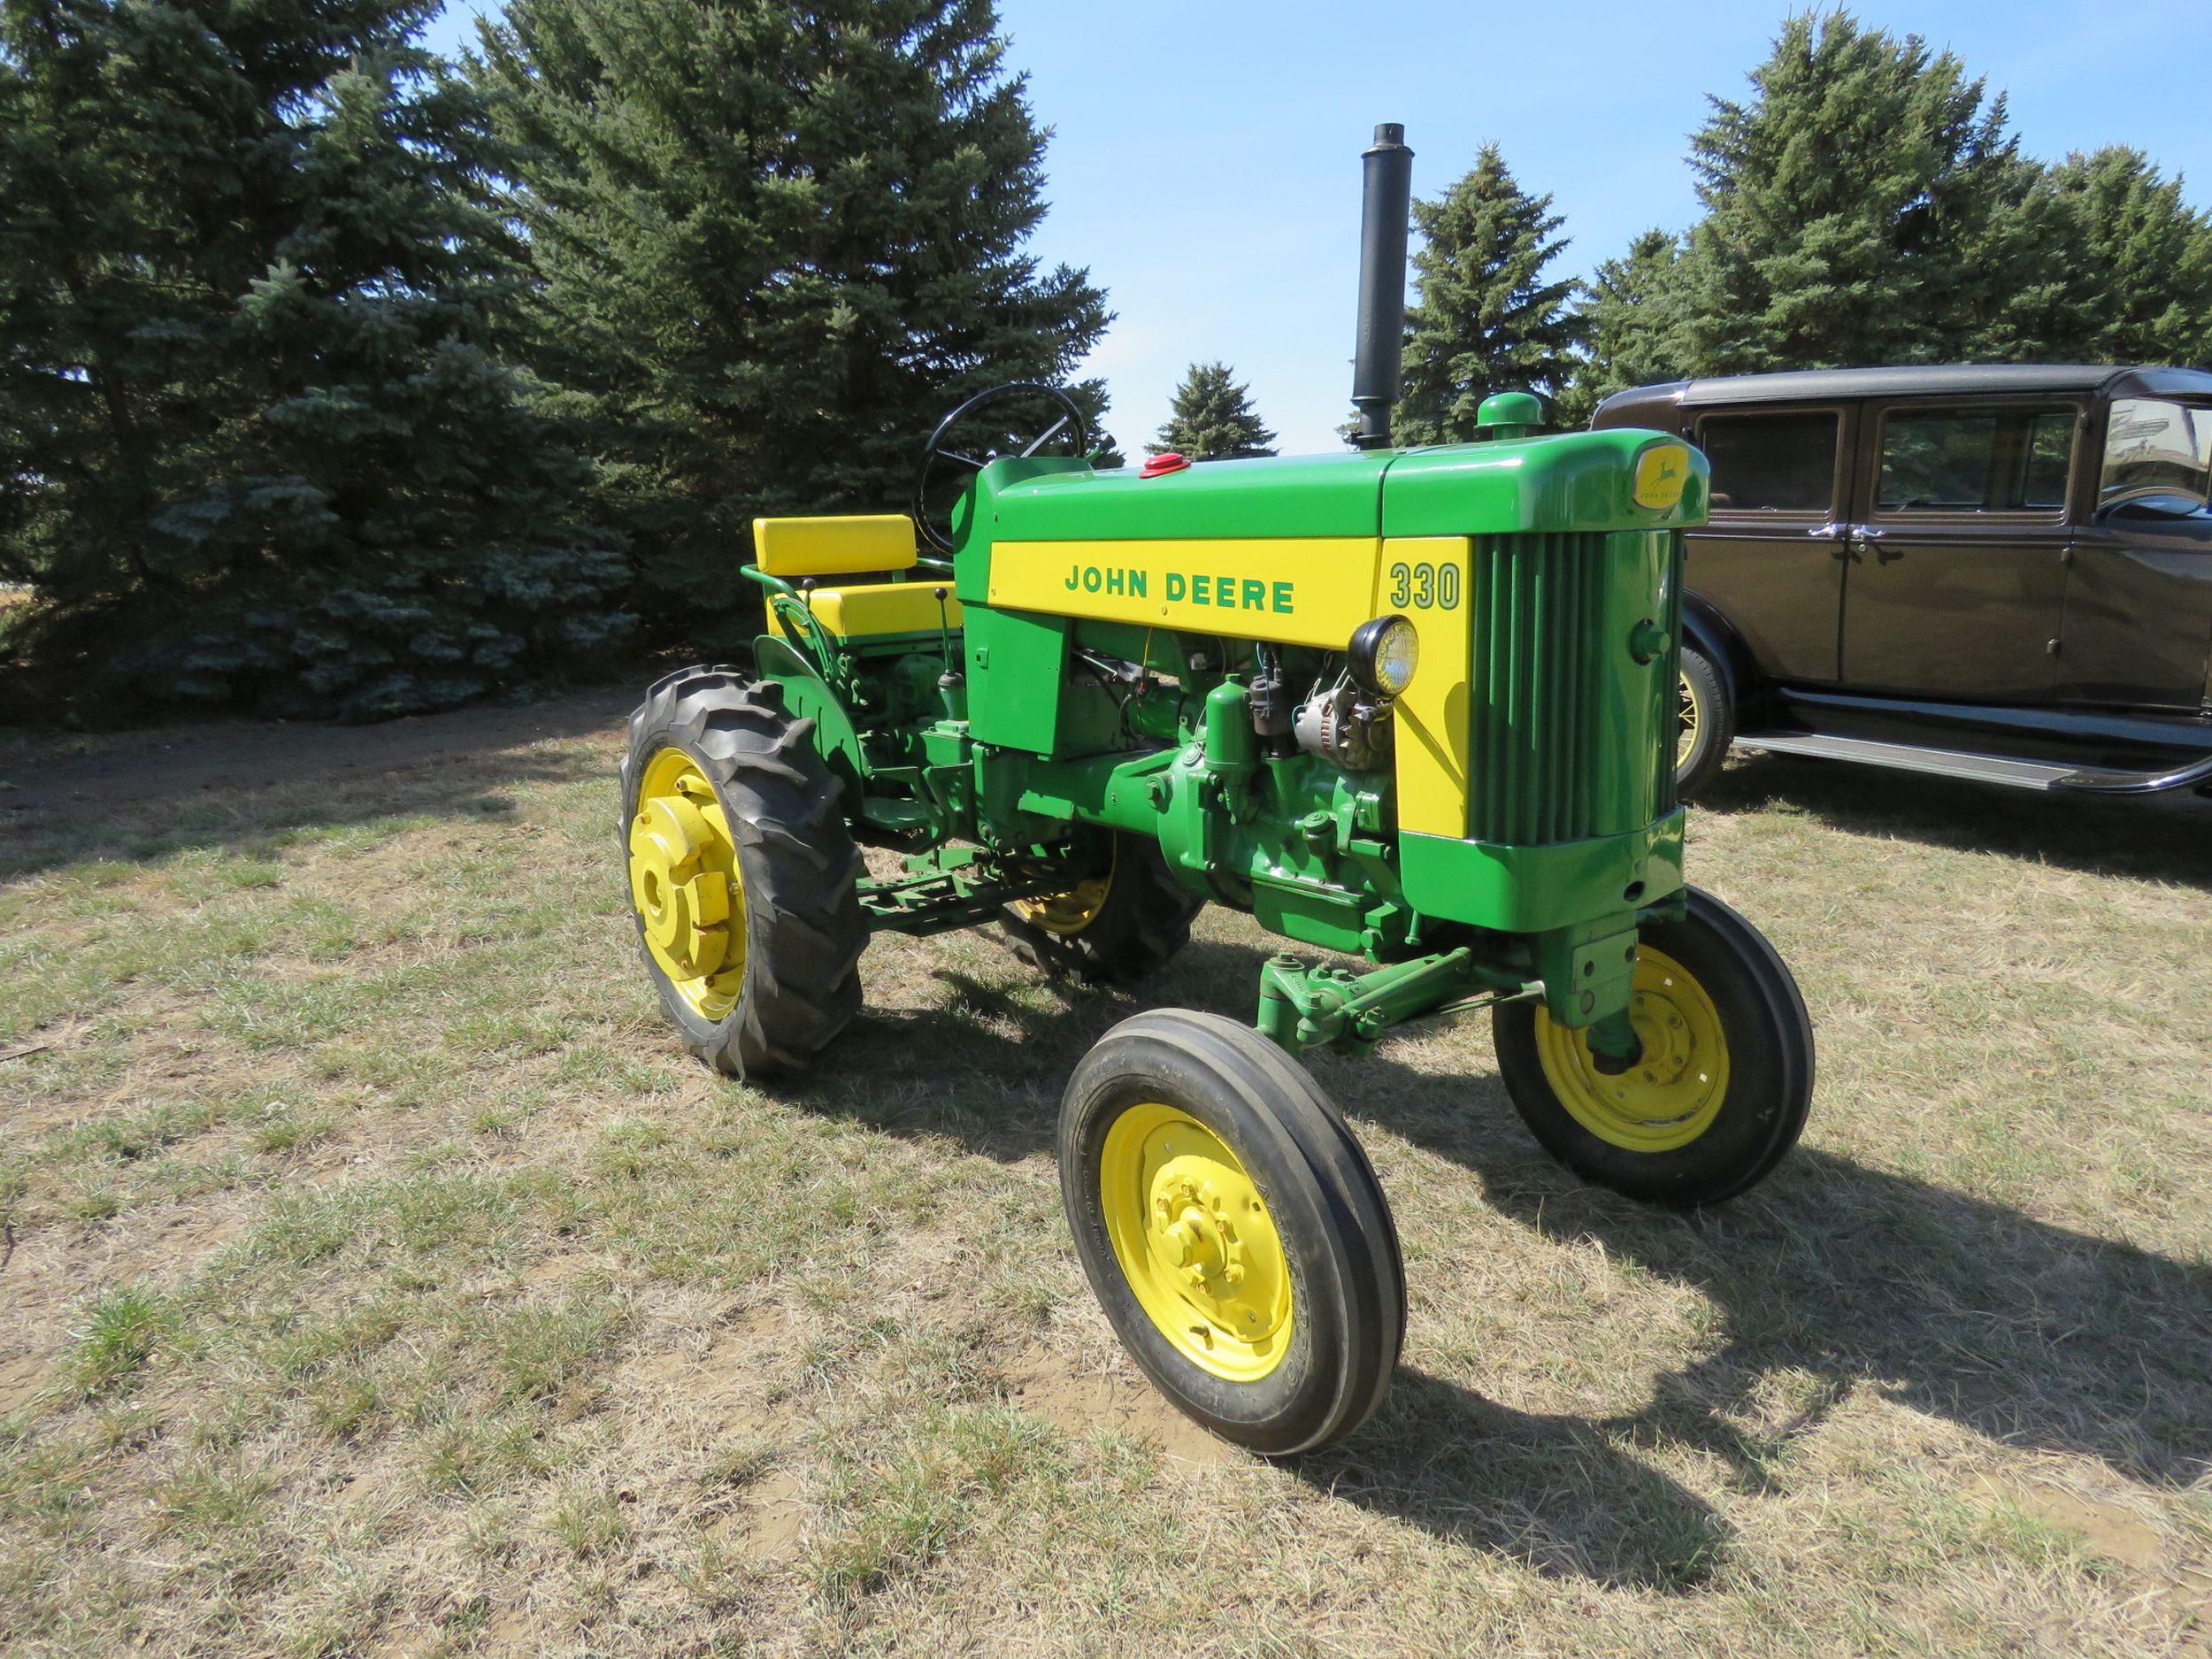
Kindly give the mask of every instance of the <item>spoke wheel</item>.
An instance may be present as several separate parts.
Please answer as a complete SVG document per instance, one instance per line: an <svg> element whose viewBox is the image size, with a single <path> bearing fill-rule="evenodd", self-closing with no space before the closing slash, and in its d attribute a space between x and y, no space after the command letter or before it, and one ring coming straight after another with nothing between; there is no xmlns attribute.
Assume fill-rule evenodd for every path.
<svg viewBox="0 0 2212 1659"><path fill-rule="evenodd" d="M1681 652L1678 689L1678 726L1675 767L1677 796L1687 800L1709 784L1721 771L1735 733L1735 715L1727 688L1714 664L1694 649L1686 646Z"/></svg>
<svg viewBox="0 0 2212 1659"><path fill-rule="evenodd" d="M1086 1275L1126 1350L1172 1404L1215 1432L1266 1455L1289 1455L1331 1443L1359 1427L1379 1404L1398 1357L1405 1317L1403 1268L1386 1202L1356 1139L1306 1071L1253 1030L1217 1016L1166 1009L1136 1016L1111 1030L1079 1064L1063 1100L1058 1141L1063 1201Z"/></svg>
<svg viewBox="0 0 2212 1659"><path fill-rule="evenodd" d="M1538 1141L1558 1160L1592 1181L1641 1201L1678 1208L1716 1204L1751 1188L1771 1171L1796 1141L1809 1109L1815 1072L1814 1037L1804 1003L1786 965L1752 924L1712 895L1692 887L1682 919L1650 924L1641 932L1629 1017L1641 1047L1638 1059L1616 1074L1598 1066L1584 1032L1560 1025L1535 1001L1501 1004L1492 1017L1501 1074L1514 1105Z"/></svg>

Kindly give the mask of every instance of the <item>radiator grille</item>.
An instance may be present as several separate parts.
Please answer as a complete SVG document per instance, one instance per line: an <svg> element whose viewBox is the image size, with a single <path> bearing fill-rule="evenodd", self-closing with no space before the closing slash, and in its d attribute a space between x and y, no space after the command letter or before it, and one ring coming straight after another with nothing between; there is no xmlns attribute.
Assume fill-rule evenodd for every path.
<svg viewBox="0 0 2212 1659"><path fill-rule="evenodd" d="M1572 840L1604 833L1601 806L1601 676L1607 538L1598 532L1479 537L1473 544L1470 780L1470 832L1476 840L1523 844Z"/></svg>

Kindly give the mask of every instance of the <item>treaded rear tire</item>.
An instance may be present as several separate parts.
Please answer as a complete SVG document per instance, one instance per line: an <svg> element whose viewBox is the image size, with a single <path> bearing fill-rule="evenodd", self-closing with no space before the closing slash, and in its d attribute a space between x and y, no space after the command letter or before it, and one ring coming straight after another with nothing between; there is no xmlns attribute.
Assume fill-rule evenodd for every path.
<svg viewBox="0 0 2212 1659"><path fill-rule="evenodd" d="M839 808L841 787L810 745L814 722L788 715L780 686L727 665L693 665L655 682L629 721L629 744L622 769L622 818L618 832L625 849L646 763L665 748L689 755L716 790L734 841L744 893L748 951L741 994L725 1018L710 1021L685 1002L646 949L642 918L631 908L641 949L665 1010L690 1054L726 1074L745 1079L801 1071L843 1029L861 1006L858 960L869 936L856 892L864 864Z"/></svg>
<svg viewBox="0 0 2212 1659"><path fill-rule="evenodd" d="M1191 922L1204 902L1180 886L1170 872L1156 839L1116 832L1110 889L1099 911L1079 933L1060 933L1024 917L1011 905L1002 912L1001 924L1010 950L1020 961L1048 974L1125 987L1136 985L1160 969L1188 943Z"/></svg>

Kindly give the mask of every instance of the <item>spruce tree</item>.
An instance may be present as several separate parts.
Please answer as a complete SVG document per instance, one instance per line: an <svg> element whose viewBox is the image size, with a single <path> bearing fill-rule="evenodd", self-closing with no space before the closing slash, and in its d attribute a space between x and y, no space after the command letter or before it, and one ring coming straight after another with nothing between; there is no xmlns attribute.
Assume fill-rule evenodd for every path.
<svg viewBox="0 0 2212 1659"><path fill-rule="evenodd" d="M1680 351L1681 243L1678 237L1655 228L1638 235L1626 256L1603 262L1588 288L1580 318L1586 345L1555 411L1562 426L1584 426L1603 398L1626 388L1677 378L1685 373Z"/></svg>
<svg viewBox="0 0 2212 1659"><path fill-rule="evenodd" d="M0 9L0 290L7 391L0 418L0 573L33 583L37 598L15 647L103 710L191 697L290 714L382 715L434 706L591 661L618 630L619 556L605 539L576 527L573 496L587 475L493 347L511 297L512 240L491 204L488 180L502 161L474 95L411 42L434 4L311 0L272 10L195 0L11 0Z"/></svg>
<svg viewBox="0 0 2212 1659"><path fill-rule="evenodd" d="M1413 259L1418 299L1409 311L1402 397L1391 419L1394 442L1409 444L1469 442L1475 436L1477 410L1485 397L1501 390L1532 391L1556 400L1572 373L1579 326L1571 307L1578 286L1571 278L1548 281L1544 274L1567 244L1554 234L1563 223L1548 196L1531 196L1516 182L1495 144L1486 144L1473 167L1437 200L1413 203L1414 220L1425 241Z"/></svg>
<svg viewBox="0 0 2212 1659"><path fill-rule="evenodd" d="M2187 206L2180 178L2167 179L2142 151L2116 145L2088 155L2075 154L2049 170L2039 182L2053 231L2047 250L2057 279L2018 326L2028 351L2047 359L2212 366L2212 216Z"/></svg>
<svg viewBox="0 0 2212 1659"><path fill-rule="evenodd" d="M1713 98L1713 116L1692 141L1691 160L1707 215L1692 229L1681 276L1689 286L1673 318L1679 339L1668 351L1689 371L1706 373L1949 359L1972 354L1989 318L2005 309L2034 263L2033 231L2017 211L2032 178L2007 131L2006 107L1949 52L1936 54L1918 36L1893 37L1838 12L1790 18L1767 60L1750 76L1755 94L1747 101Z"/></svg>
<svg viewBox="0 0 2212 1659"><path fill-rule="evenodd" d="M501 127L522 147L513 205L528 229L549 378L572 388L596 438L608 499L633 534L644 603L660 624L699 634L751 632L739 614L754 516L905 508L920 446L943 411L995 381L1065 378L1110 321L1102 294L1079 268L1041 269L1025 244L1042 216L1044 132L1031 116L1022 76L1008 73L990 0L834 0L799 8L767 0L513 0L502 22L484 27L477 75L495 97ZM1105 403L1095 381L1073 388L1094 416Z"/></svg>
<svg viewBox="0 0 2212 1659"><path fill-rule="evenodd" d="M1148 454L1179 453L1193 462L1274 456L1277 434L1264 426L1251 403L1248 385L1236 382L1227 363L1193 363L1171 400L1170 416L1155 440L1146 446Z"/></svg>

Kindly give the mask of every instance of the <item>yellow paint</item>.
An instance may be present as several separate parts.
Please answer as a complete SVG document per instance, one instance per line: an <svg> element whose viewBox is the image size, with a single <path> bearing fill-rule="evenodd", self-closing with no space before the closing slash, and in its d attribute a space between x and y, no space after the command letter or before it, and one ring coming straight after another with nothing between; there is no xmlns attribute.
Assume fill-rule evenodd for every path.
<svg viewBox="0 0 2212 1659"><path fill-rule="evenodd" d="M1655 510L1671 509L1680 502L1692 471L1689 452L1678 444L1661 444L1647 449L1638 457L1632 499L1640 507Z"/></svg>
<svg viewBox="0 0 2212 1659"><path fill-rule="evenodd" d="M1725 1032L1711 996L1679 963L1647 944L1639 949L1630 1015L1643 1051L1638 1062L1618 1075L1605 1074L1594 1065L1586 1031L1558 1025L1540 1004L1535 1014L1537 1052L1546 1079L1563 1106L1582 1125L1609 1143L1636 1152L1660 1153L1687 1146L1711 1127L1724 1101L1730 1072Z"/></svg>
<svg viewBox="0 0 2212 1659"><path fill-rule="evenodd" d="M806 598L817 618L832 634L845 638L936 633L941 627L941 606L934 595L938 585L948 588L941 611L941 625L955 629L961 627L962 608L947 584L908 582L873 584L839 588L815 588ZM789 634L781 616L771 607L770 625L777 634Z"/></svg>
<svg viewBox="0 0 2212 1659"><path fill-rule="evenodd" d="M999 542L993 549L989 593L991 603L1006 608L1342 651L1361 622L1392 611L1408 616L1418 631L1420 660L1407 692L1400 700L1396 767L1400 827L1456 838L1466 834L1468 810L1471 541L1463 537Z"/></svg>
<svg viewBox="0 0 2212 1659"><path fill-rule="evenodd" d="M746 909L734 846L724 809L697 763L680 749L663 749L647 763L628 835L628 869L633 901L652 963L688 1005L709 1021L726 1018L741 995L747 956Z"/></svg>
<svg viewBox="0 0 2212 1659"><path fill-rule="evenodd" d="M1235 1382L1256 1382L1276 1371L1291 1343L1294 1317L1290 1263L1260 1193L1237 1156L1215 1132L1179 1109L1156 1102L1130 1105L1110 1126L1101 1151L1101 1209L1111 1248L1137 1302L1168 1342L1187 1360L1212 1375Z"/></svg>
<svg viewBox="0 0 2212 1659"><path fill-rule="evenodd" d="M1373 614L1379 538L1324 538L998 542L992 551L989 598L993 605L1041 613L1134 623L1236 639L1343 649L1356 626Z"/></svg>
<svg viewBox="0 0 2212 1659"><path fill-rule="evenodd" d="M916 534L911 519L904 514L773 518L757 518L753 524L757 562L763 572L788 580L810 576L898 572L911 568L917 561Z"/></svg>
<svg viewBox="0 0 2212 1659"><path fill-rule="evenodd" d="M1395 764L1398 825L1402 830L1458 838L1467 834L1471 726L1470 696L1471 543L1469 538L1393 538L1383 543L1379 608L1395 609L1413 621L1419 636L1418 657L1411 682L1396 705Z"/></svg>

